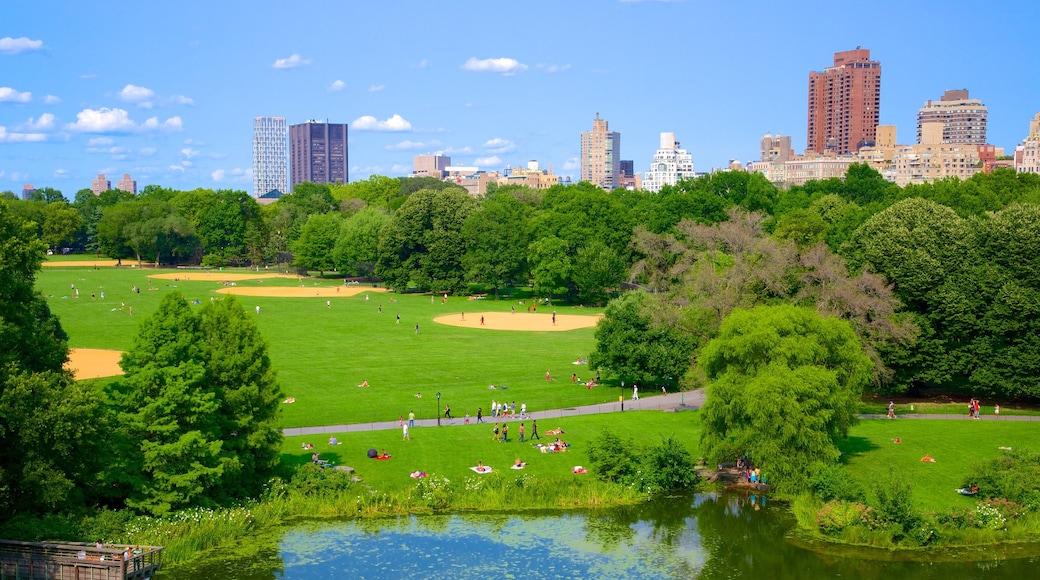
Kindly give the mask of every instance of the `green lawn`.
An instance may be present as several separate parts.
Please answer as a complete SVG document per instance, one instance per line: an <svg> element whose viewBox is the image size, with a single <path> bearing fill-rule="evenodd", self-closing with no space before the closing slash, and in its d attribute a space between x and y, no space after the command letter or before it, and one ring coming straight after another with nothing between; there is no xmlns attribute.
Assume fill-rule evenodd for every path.
<svg viewBox="0 0 1040 580"><path fill-rule="evenodd" d="M607 429L625 439L632 439L640 445L658 444L663 437L673 436L686 444L692 456L696 460L701 423L697 412L636 411L631 412L581 416L538 421L542 443L552 441L556 436L545 435L544 431L560 427L565 431L559 438L572 445L566 453L543 454L528 442L518 442L518 422L510 422L509 442L502 443L491 440L493 423L464 425L458 420L451 426L414 428L410 430L411 441L404 441L400 429L337 434L340 445L328 446L328 436L285 437L282 459L286 465L300 465L311 460L312 451L301 449L304 442L313 444L321 457L339 465L349 465L375 490L396 491L413 485L409 472L422 471L447 477L452 481L476 475L470 468L480 461L505 475L523 473L542 478L563 479L577 477L570 470L577 465L588 466L588 443ZM385 449L393 458L386 461L368 460L366 453L369 448ZM518 457L529 465L523 472L514 472L508 468ZM532 422L524 421L529 437Z"/></svg>
<svg viewBox="0 0 1040 580"><path fill-rule="evenodd" d="M1031 422L916 420L891 420L879 419L862 421L851 430L849 440L840 444L849 474L869 489L870 482L877 476L887 476L890 468L912 482L917 505L923 509L938 511L974 505L975 499L954 493L970 473L973 464L1004 454L998 447L1036 447L1040 430L1040 424ZM919 461L926 454L935 459L934 463ZM897 437L902 441L898 445L892 441Z"/></svg>
<svg viewBox="0 0 1040 580"><path fill-rule="evenodd" d="M434 323L432 318L449 313L510 310L516 301L468 300L464 297L450 297L445 305L438 298L431 304L430 295L398 295L371 293L368 301L362 296L334 298L330 311L324 298L239 298L248 311L260 305L259 328L270 344L269 352L285 395L297 399L295 404L283 406L282 426L289 427L395 420L413 410L419 418L431 418L438 414L436 392L442 393L441 404L450 404L455 415L475 414L479 405L488 412L492 399L527 403L529 411L615 401L622 390L605 375L606 386L587 390L570 384L569 376L575 371L590 379L594 371L571 363L579 357L586 358L594 347L593 328L562 332L520 332L452 327ZM70 346L126 350L131 345L140 320L155 311L163 293L179 289L188 299L203 302L223 296L214 292L223 286L211 281L148 280L148 276L161 271L125 268L48 268L38 275L38 287L44 292L70 338ZM596 315L603 310L555 306L560 314ZM262 286L299 286L296 279L266 279ZM303 279L307 286L337 286L338 280ZM545 382L545 370L550 369L559 382ZM81 290L79 299L73 299L72 284ZM507 386L508 390L488 390L488 385ZM237 282L238 286L260 285L257 281ZM143 288L140 294L130 293L133 285ZM366 389L356 387L365 379L371 386ZM134 311L118 309L123 301ZM420 324L420 335L414 332L415 323Z"/></svg>

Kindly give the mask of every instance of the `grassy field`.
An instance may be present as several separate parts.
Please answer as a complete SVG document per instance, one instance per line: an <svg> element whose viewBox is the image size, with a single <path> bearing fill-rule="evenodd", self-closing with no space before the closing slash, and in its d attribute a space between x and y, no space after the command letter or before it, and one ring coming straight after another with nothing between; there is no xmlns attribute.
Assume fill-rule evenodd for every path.
<svg viewBox="0 0 1040 580"><path fill-rule="evenodd" d="M469 469L480 461L506 476L523 475L560 480L583 476L573 475L570 470L577 465L588 466L588 443L607 430L641 445L654 445L670 435L683 442L696 460L700 429L699 413L691 412L636 411L539 421L540 442L548 443L558 436L545 435L545 431L559 427L565 432L557 437L571 445L566 453L542 453L528 441L518 442L518 422L510 422L509 442L502 443L491 440L493 423L464 425L460 420L451 426L414 428L410 430L411 441L404 441L401 430L361 432L336 435L340 445L329 446L327 437L302 436L285 438L282 459L286 465L300 465L311 460L312 451L302 449L302 443L312 443L322 459L353 467L369 486L382 491L391 492L414 486L414 481L408 476L411 471L424 471L454 480L478 475ZM369 448L384 450L393 457L385 461L368 459L366 453ZM509 469L517 457L529 464L522 472ZM524 421L529 438L531 434L531 421Z"/></svg>
<svg viewBox="0 0 1040 580"><path fill-rule="evenodd" d="M580 357L587 358L594 345L593 328L561 332L522 332L445 326L432 321L435 316L462 312L509 311L516 301L473 300L450 296L445 304L427 295L396 295L372 292L369 296L335 297L327 309L325 298L239 297L247 311L262 307L257 322L270 347L269 352L286 397L294 397L297 403L283 406L282 426L291 427L394 420L412 410L420 418L433 418L438 412L435 393L441 392L441 405L450 404L455 415L475 414L478 406L489 412L491 400L527 403L529 411L614 401L622 393L618 384L603 376L606 386L589 390L570 384L570 374L576 372L590 379L595 371L571 363ZM38 284L69 336L69 346L128 350L142 318L154 312L163 294L177 289L189 299L203 302L224 296L215 291L224 287L215 281L147 279L160 271L125 268L49 268L39 273ZM300 286L295 278L236 282L237 286ZM597 315L601 309L554 307L560 314ZM308 287L331 287L340 284L337 280L303 279ZM559 381L549 383L543 379L548 368ZM181 271L189 277L202 277L199 272ZM491 383L508 390L488 390ZM135 285L142 289L139 294L130 292ZM74 299L73 283L81 295ZM367 380L370 388L356 387Z"/></svg>
<svg viewBox="0 0 1040 580"><path fill-rule="evenodd" d="M871 481L877 477L887 477L890 469L902 475L912 482L916 504L922 509L938 511L975 505L975 499L954 492L969 475L974 464L1004 453L999 447L1036 448L1040 431L1040 423L1026 422L921 420L908 421L879 419L862 421L851 430L849 439L839 445L849 474L869 490ZM935 459L934 463L920 461L925 454ZM897 438L901 439L899 444L892 442Z"/></svg>

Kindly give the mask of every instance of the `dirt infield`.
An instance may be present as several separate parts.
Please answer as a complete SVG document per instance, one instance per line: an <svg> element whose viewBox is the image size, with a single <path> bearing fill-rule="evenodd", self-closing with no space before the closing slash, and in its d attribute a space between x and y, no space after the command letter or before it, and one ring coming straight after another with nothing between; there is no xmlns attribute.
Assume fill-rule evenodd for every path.
<svg viewBox="0 0 1040 580"><path fill-rule="evenodd" d="M518 312L514 314L505 312L467 312L463 314L454 314L437 317L433 322L453 326L499 330L526 331L564 331L594 327L602 316L557 314L554 325L551 313L534 313ZM482 317L485 324L481 325Z"/></svg>
<svg viewBox="0 0 1040 580"><path fill-rule="evenodd" d="M185 272L154 274L149 276L149 278L157 279L182 281L211 281L215 282L234 281L253 280L275 278L293 278L298 279L298 276L275 273L264 272L248 273L237 273L202 271L186 271Z"/></svg>
<svg viewBox="0 0 1040 580"><path fill-rule="evenodd" d="M118 364L122 354L122 351L112 350L72 348L69 354L69 361L66 365L67 369L72 370L76 380L80 380L121 375L123 371Z"/></svg>
<svg viewBox="0 0 1040 580"><path fill-rule="evenodd" d="M112 267L117 266L119 262L116 260L101 259L97 260L53 261L45 261L41 264L45 267L92 267L96 266L101 267Z"/></svg>
<svg viewBox="0 0 1040 580"><path fill-rule="evenodd" d="M365 293L382 293L387 291L382 288L355 286L309 287L227 287L217 290L218 293L246 296L261 297L292 297L296 298L309 297L323 297L327 298L338 297L343 298Z"/></svg>

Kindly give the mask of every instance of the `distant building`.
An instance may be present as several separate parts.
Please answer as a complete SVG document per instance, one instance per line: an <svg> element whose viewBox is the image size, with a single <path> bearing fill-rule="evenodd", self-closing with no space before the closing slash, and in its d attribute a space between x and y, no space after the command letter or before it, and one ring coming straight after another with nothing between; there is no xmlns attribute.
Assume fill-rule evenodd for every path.
<svg viewBox="0 0 1040 580"><path fill-rule="evenodd" d="M262 116L254 118L253 135L253 197L259 199L270 199L271 192L277 192L278 196L288 192L288 138L286 118Z"/></svg>
<svg viewBox="0 0 1040 580"><path fill-rule="evenodd" d="M537 161L532 160L527 163L526 167L512 167L507 169L508 174L498 178L497 182L502 185L516 184L539 190L547 189L562 182L560 177L553 174L552 165L548 171L540 169Z"/></svg>
<svg viewBox="0 0 1040 580"><path fill-rule="evenodd" d="M21 200L28 200L33 193L35 192L36 188L31 184L24 184L21 194Z"/></svg>
<svg viewBox="0 0 1040 580"><path fill-rule="evenodd" d="M96 195L100 195L100 193L107 191L111 189L111 181L107 179L104 174L98 174L96 179L92 180L91 187L92 192Z"/></svg>
<svg viewBox="0 0 1040 580"><path fill-rule="evenodd" d="M446 170L451 164L451 158L443 155L416 155L413 160L413 176L428 176L443 179L446 174Z"/></svg>
<svg viewBox="0 0 1040 580"><path fill-rule="evenodd" d="M928 183L943 178L954 177L964 180L984 170L984 164L980 157L980 146L957 143L943 143L944 125L942 121L923 122L921 129L921 144L897 147L892 160L891 169L885 174L886 178L901 186L912 184Z"/></svg>
<svg viewBox="0 0 1040 580"><path fill-rule="evenodd" d="M1030 122L1030 127L1028 136L1016 149L1014 157L1014 166L1016 171L1024 173L1040 174L1040 113L1037 113L1034 118Z"/></svg>
<svg viewBox="0 0 1040 580"><path fill-rule="evenodd" d="M123 174L122 178L117 183L116 189L117 189L136 195L137 193L137 182L131 178L131 174Z"/></svg>
<svg viewBox="0 0 1040 580"><path fill-rule="evenodd" d="M778 134L774 136L767 132L760 141L760 161L769 162L785 162L793 156L793 151L791 147L791 137Z"/></svg>
<svg viewBox="0 0 1040 580"><path fill-rule="evenodd" d="M321 123L312 120L305 123L291 126L289 130L290 144L290 169L291 173L290 188L294 189L299 183L308 182L323 184L348 183L348 125Z"/></svg>
<svg viewBox="0 0 1040 580"><path fill-rule="evenodd" d="M939 101L929 100L919 111L917 118L917 142L922 144L922 124L933 122L941 122L943 126L941 142L945 144L985 145L987 137L987 108L979 99L969 99L968 89L946 90Z"/></svg>
<svg viewBox="0 0 1040 580"><path fill-rule="evenodd" d="M810 72L808 87L808 104L807 151L818 153L850 154L861 148L875 143L875 131L880 115L880 89L881 67L879 62L870 60L870 50L858 48L854 50L835 53L833 65L822 72Z"/></svg>
<svg viewBox="0 0 1040 580"><path fill-rule="evenodd" d="M634 169L634 160L620 160L620 174L622 178L631 178L635 176Z"/></svg>
<svg viewBox="0 0 1040 580"><path fill-rule="evenodd" d="M675 134L671 132L662 132L660 136L660 146L654 156L649 169L643 173L642 180L643 189L653 192L658 192L666 185L675 185L679 180L695 178L692 155L685 150L680 148L680 144L675 138Z"/></svg>
<svg viewBox="0 0 1040 580"><path fill-rule="evenodd" d="M593 125L593 130L581 133L581 180L595 184L609 191L617 187L620 181L620 154L621 138L620 133L608 131L608 121L600 119L597 112Z"/></svg>

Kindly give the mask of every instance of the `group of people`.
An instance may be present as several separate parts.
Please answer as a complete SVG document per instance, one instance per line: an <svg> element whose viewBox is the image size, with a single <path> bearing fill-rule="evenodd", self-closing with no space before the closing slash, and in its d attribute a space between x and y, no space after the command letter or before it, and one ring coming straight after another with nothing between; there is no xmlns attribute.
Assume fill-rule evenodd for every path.
<svg viewBox="0 0 1040 580"><path fill-rule="evenodd" d="M492 400L491 407L492 417L496 417L515 418L516 414L516 405L515 401L511 403L499 402ZM526 402L522 402L520 409L520 416L522 417L526 416ZM478 408L478 422L482 422L482 408Z"/></svg>
<svg viewBox="0 0 1040 580"><path fill-rule="evenodd" d="M980 401L972 397L969 402L968 407L969 416L975 419L980 419Z"/></svg>
<svg viewBox="0 0 1040 580"><path fill-rule="evenodd" d="M509 430L508 423L504 422L494 424L492 440L505 443L508 442L508 434ZM525 423L521 422L518 428L518 442L524 442L526 438L526 432ZM533 419L532 426L531 440L540 439L538 432L537 421Z"/></svg>

